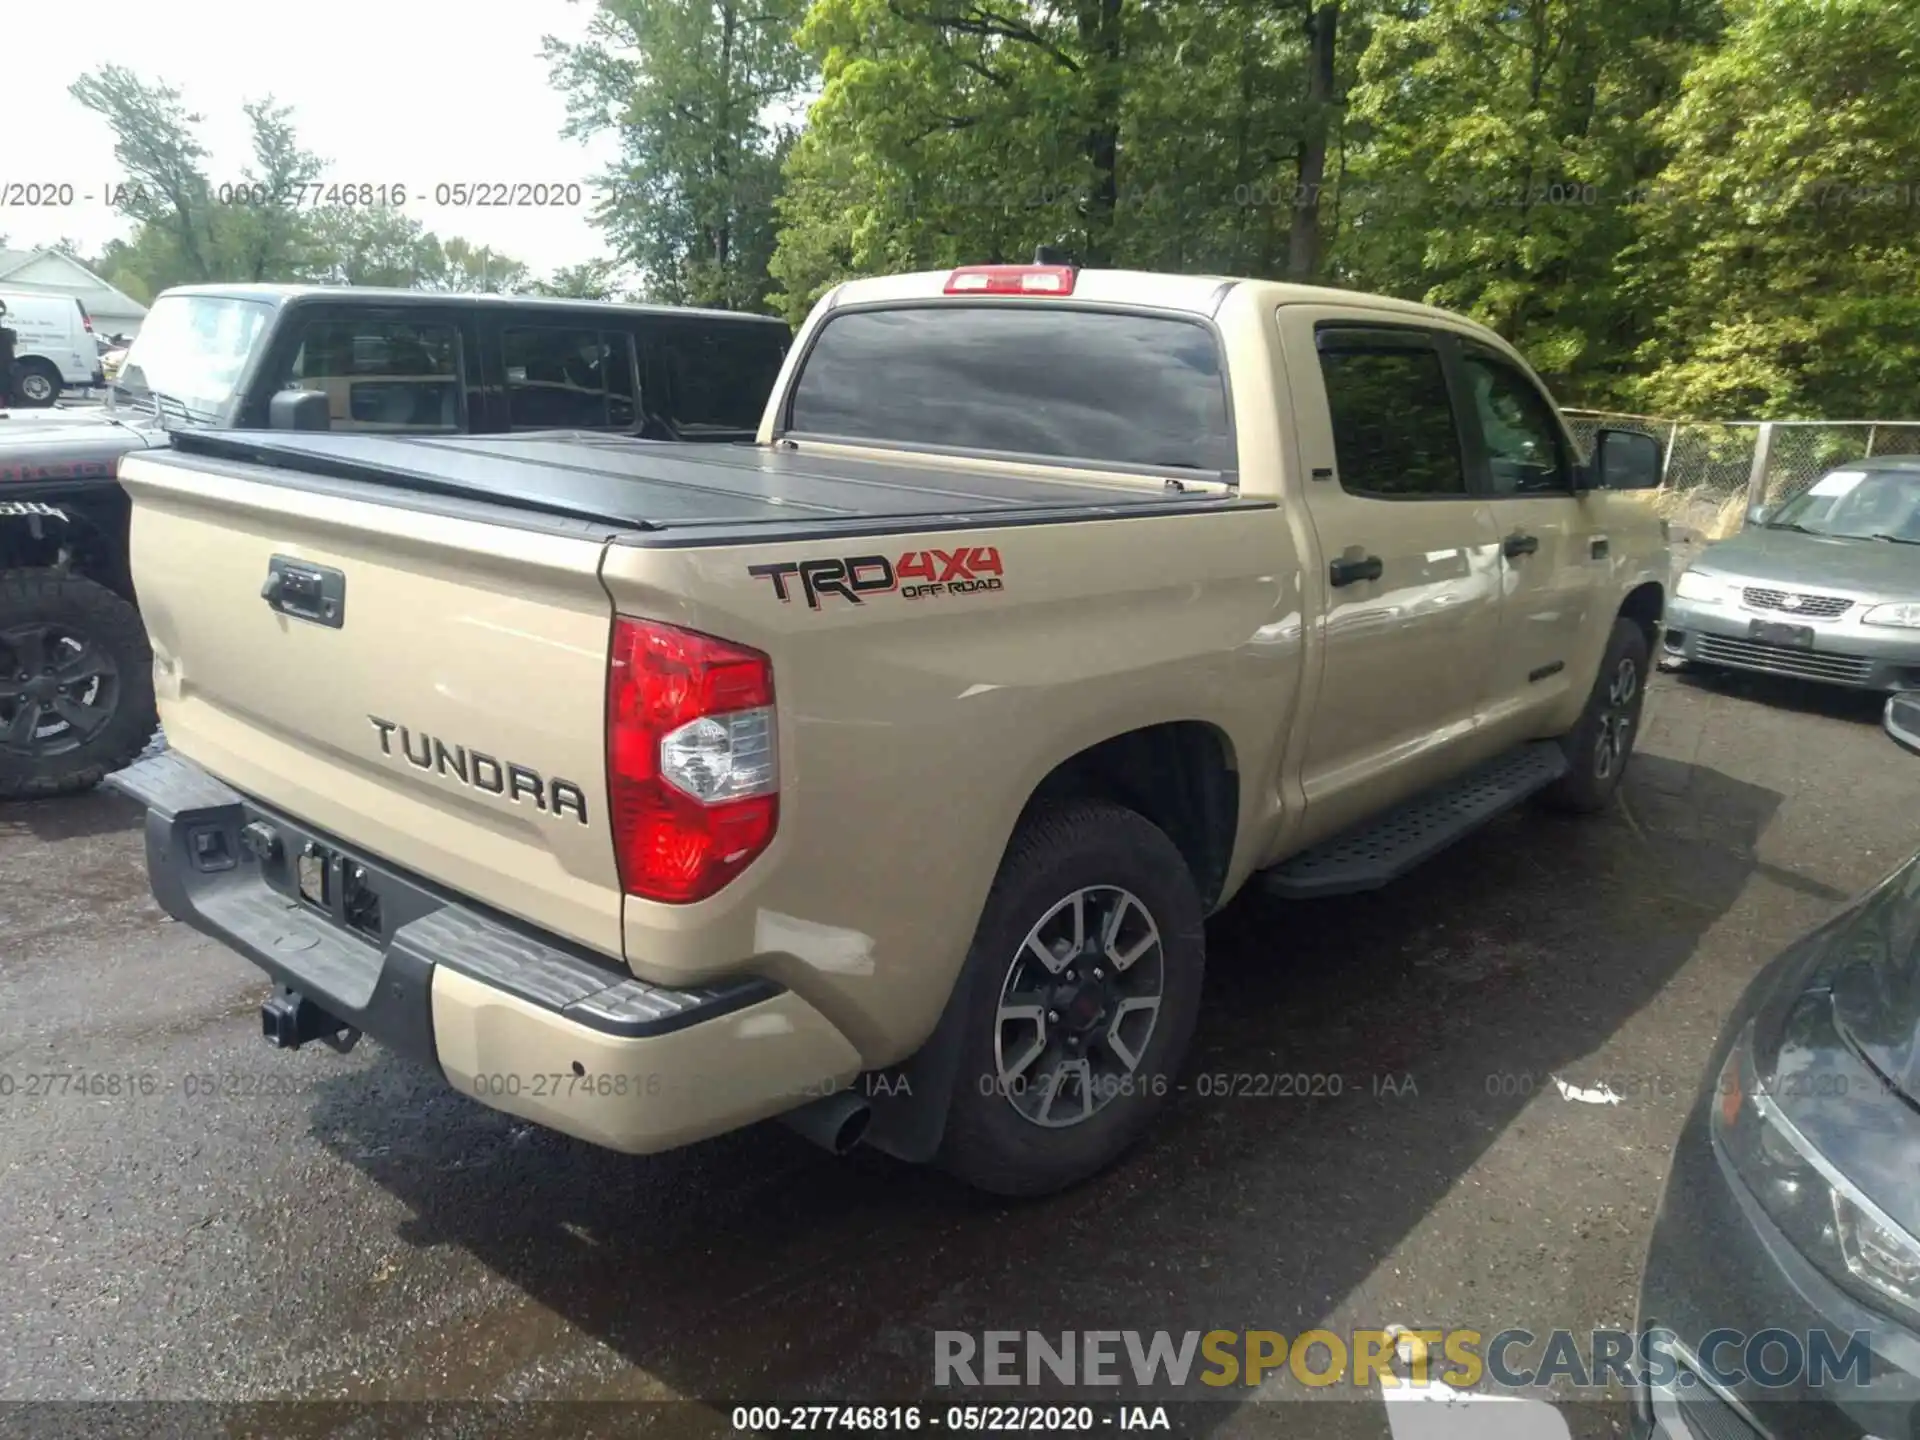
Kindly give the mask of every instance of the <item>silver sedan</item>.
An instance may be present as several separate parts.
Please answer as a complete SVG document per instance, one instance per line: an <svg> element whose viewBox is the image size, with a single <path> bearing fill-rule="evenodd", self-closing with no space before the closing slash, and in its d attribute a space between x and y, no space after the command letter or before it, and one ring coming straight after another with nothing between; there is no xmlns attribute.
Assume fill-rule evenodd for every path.
<svg viewBox="0 0 1920 1440"><path fill-rule="evenodd" d="M1707 548L1679 579L1664 618L1667 655L1709 666L1768 672L1869 690L1920 690L1920 455L1864 460L1824 475L1810 490L1773 511L1758 510L1740 534Z"/></svg>

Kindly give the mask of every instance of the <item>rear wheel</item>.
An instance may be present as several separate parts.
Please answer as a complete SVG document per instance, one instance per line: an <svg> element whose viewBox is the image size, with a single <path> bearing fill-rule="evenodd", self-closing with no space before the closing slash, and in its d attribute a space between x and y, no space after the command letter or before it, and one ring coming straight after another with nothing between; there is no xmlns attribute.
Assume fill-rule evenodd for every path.
<svg viewBox="0 0 1920 1440"><path fill-rule="evenodd" d="M53 405L60 392L63 383L59 372L51 363L39 358L30 358L16 363L13 379L14 400L23 407L42 408Z"/></svg>
<svg viewBox="0 0 1920 1440"><path fill-rule="evenodd" d="M1020 827L1003 860L962 975L967 1007L961 1065L940 1159L947 1170L978 1188L1003 1195L1037 1195L1060 1189L1100 1171L1136 1139L1166 1102L1191 1040L1205 965L1202 907L1184 859L1163 831L1133 811L1103 802L1072 802L1042 809Z"/></svg>
<svg viewBox="0 0 1920 1440"><path fill-rule="evenodd" d="M1543 801L1556 808L1577 813L1593 813L1605 808L1620 783L1637 737L1644 699L1649 657L1648 638L1639 625L1622 617L1615 621L1593 689L1579 721L1561 740L1569 765L1568 773L1542 794Z"/></svg>
<svg viewBox="0 0 1920 1440"><path fill-rule="evenodd" d="M151 737L155 726L150 647L138 614L131 605L94 581L50 571L26 571L0 578L0 800L49 796L88 788L135 758Z"/></svg>

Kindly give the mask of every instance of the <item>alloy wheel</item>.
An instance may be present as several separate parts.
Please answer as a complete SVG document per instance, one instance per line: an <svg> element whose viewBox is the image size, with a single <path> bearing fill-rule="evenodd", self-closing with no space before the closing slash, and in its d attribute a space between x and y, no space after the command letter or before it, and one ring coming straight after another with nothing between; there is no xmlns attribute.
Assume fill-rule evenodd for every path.
<svg viewBox="0 0 1920 1440"><path fill-rule="evenodd" d="M1630 656L1622 656L1609 682L1601 714L1594 755L1594 773L1598 779L1609 779L1624 765L1631 746L1634 717L1634 704L1640 688L1639 668Z"/></svg>
<svg viewBox="0 0 1920 1440"><path fill-rule="evenodd" d="M1118 886L1089 886L1060 900L1030 929L1006 971L995 1017L994 1053L999 1090L1024 1119L1048 1129L1064 1128L1087 1121L1118 1097L1144 1085L1137 1073L1158 1022L1164 993L1166 956L1158 926L1139 897Z"/></svg>
<svg viewBox="0 0 1920 1440"><path fill-rule="evenodd" d="M120 692L119 677L113 656L83 633L55 623L33 622L0 630L0 751L38 759L75 750L86 744L112 719Z"/></svg>

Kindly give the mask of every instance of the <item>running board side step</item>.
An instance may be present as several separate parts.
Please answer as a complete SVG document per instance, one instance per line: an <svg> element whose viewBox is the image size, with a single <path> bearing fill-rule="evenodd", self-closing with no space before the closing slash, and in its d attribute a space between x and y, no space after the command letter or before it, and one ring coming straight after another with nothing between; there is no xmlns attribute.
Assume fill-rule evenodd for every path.
<svg viewBox="0 0 1920 1440"><path fill-rule="evenodd" d="M1561 778L1569 767L1558 741L1526 743L1481 765L1450 782L1415 797L1350 830L1295 855L1261 874L1262 889L1279 898L1303 899L1367 891L1388 884L1479 827Z"/></svg>

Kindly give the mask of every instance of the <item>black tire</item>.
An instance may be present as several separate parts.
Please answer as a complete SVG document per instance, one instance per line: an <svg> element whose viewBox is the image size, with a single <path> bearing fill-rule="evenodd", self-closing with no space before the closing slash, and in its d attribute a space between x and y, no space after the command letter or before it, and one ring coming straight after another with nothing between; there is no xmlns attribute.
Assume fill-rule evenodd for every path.
<svg viewBox="0 0 1920 1440"><path fill-rule="evenodd" d="M12 397L15 404L25 408L43 408L53 405L61 392L63 381L59 371L48 361L35 357L16 362L12 379Z"/></svg>
<svg viewBox="0 0 1920 1440"><path fill-rule="evenodd" d="M1202 906L1184 858L1162 830L1131 810L1107 802L1081 801L1048 805L1025 820L1008 845L959 982L966 989L961 1061L938 1163L975 1188L1005 1196L1036 1196L1065 1188L1102 1170L1136 1140L1169 1098L1192 1037L1202 988L1205 948ZM1089 891L1080 923L1090 945L1049 978L1065 989L1078 968L1093 967L1078 983L1100 991L1091 1010L1078 1002L1047 1017L1066 1022L1009 1038L1000 1004L1023 964L1039 964L1026 942L1046 916L1070 926L1072 896ZM1073 1056L1059 1063L1088 1066L1077 1082L1017 1087L1002 1080L1000 1047L1023 1051L1032 1042L1055 1048L1037 1051L1031 1072L1052 1071L1050 1055ZM1097 936L1115 907L1123 918L1112 945L1099 954ZM1157 980L1159 999L1150 1027L1141 1028L1144 986ZM1148 922L1159 943L1118 968L1100 958L1151 944ZM1067 1108L1040 1121L1029 1117L1050 1092ZM1138 1062L1123 1074L1124 1054L1131 1048ZM1091 1112L1075 1118L1074 1105Z"/></svg>
<svg viewBox="0 0 1920 1440"><path fill-rule="evenodd" d="M45 797L87 789L135 759L153 736L156 725L150 646L135 607L94 581L49 570L25 570L0 576L0 800ZM37 656L39 675L21 668Z"/></svg>
<svg viewBox="0 0 1920 1440"><path fill-rule="evenodd" d="M1610 803L1628 764L1638 732L1648 676L1649 646L1645 631L1630 619L1615 620L1589 699L1576 726L1560 739L1569 763L1568 773L1542 793L1543 803L1569 813L1591 814L1601 811Z"/></svg>

